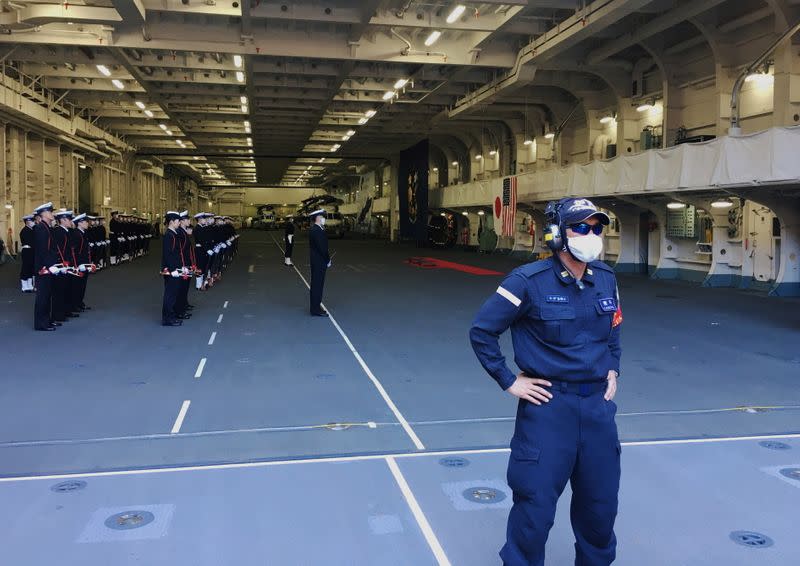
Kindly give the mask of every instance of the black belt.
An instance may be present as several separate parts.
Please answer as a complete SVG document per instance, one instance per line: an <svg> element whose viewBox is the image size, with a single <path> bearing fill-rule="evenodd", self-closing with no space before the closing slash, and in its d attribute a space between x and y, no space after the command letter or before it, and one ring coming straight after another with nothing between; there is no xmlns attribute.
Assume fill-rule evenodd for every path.
<svg viewBox="0 0 800 566"><path fill-rule="evenodd" d="M548 379L552 384L552 389L555 391L560 391L564 393L571 393L585 397L600 392L604 392L607 387L607 380L603 380L583 382L571 382Z"/></svg>

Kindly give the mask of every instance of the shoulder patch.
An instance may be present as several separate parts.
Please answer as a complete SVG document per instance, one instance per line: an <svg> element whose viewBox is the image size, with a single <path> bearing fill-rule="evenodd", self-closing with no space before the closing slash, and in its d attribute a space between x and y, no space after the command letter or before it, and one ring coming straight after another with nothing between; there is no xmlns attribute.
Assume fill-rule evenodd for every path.
<svg viewBox="0 0 800 566"><path fill-rule="evenodd" d="M552 269L552 258L547 258L547 259L536 261L517 268L519 273L527 277L531 277L535 275Z"/></svg>

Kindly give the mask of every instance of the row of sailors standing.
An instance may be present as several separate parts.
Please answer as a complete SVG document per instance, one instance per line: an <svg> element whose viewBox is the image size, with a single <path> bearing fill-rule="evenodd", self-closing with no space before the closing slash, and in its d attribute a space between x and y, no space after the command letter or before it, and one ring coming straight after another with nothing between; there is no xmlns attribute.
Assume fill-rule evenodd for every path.
<svg viewBox="0 0 800 566"><path fill-rule="evenodd" d="M112 265L140 257L148 252L152 229L151 225L146 219L122 214L117 211L112 211L109 226L110 261Z"/></svg>
<svg viewBox="0 0 800 566"><path fill-rule="evenodd" d="M168 211L165 215L164 220L166 227L162 243L162 265L161 274L164 280L164 291L162 307L162 326L178 326L191 317L190 311L195 307L188 302L188 295L191 284L191 278L195 277L196 290L206 291L222 278L222 273L232 260L236 253L238 236L229 217L216 216L210 213L199 213L194 216L196 227L192 227L189 212Z"/></svg>

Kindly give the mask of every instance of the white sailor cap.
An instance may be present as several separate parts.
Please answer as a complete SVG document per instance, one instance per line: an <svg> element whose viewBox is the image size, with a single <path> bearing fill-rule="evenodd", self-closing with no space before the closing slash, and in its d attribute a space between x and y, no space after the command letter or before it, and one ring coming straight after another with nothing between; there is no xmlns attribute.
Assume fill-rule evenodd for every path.
<svg viewBox="0 0 800 566"><path fill-rule="evenodd" d="M180 219L180 213L175 211L167 211L165 214L164 218L165 222L168 222L174 220Z"/></svg>
<svg viewBox="0 0 800 566"><path fill-rule="evenodd" d="M48 202L48 203L43 204L38 207L34 210L34 214L38 214L44 211L53 211L54 207L52 202Z"/></svg>
<svg viewBox="0 0 800 566"><path fill-rule="evenodd" d="M200 219L207 217L207 213L203 212L201 212L194 215L194 218L199 220Z"/></svg>
<svg viewBox="0 0 800 566"><path fill-rule="evenodd" d="M184 211L183 211L179 214L180 218L181 219L185 219L189 218L189 212L190 211L186 210Z"/></svg>
<svg viewBox="0 0 800 566"><path fill-rule="evenodd" d="M88 220L88 217L86 213L82 213L73 218L73 222L77 223L79 222Z"/></svg>
<svg viewBox="0 0 800 566"><path fill-rule="evenodd" d="M326 216L327 212L326 210L322 208L308 214L309 218L313 218L320 215Z"/></svg>
<svg viewBox="0 0 800 566"><path fill-rule="evenodd" d="M31 215L26 215L22 217L22 220L25 221L33 221L35 216L34 214L29 214Z"/></svg>
<svg viewBox="0 0 800 566"><path fill-rule="evenodd" d="M63 217L71 218L74 214L72 210L62 209L61 209L56 212L55 212L54 216L57 218L65 218Z"/></svg>

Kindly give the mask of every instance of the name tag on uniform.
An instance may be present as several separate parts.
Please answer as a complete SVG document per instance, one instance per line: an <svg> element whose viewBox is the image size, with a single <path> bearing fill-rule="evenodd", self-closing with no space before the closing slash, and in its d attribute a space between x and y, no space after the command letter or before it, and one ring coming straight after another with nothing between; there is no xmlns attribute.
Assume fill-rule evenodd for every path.
<svg viewBox="0 0 800 566"><path fill-rule="evenodd" d="M557 295L547 295L545 299L547 303L567 303L570 301L569 300L567 296Z"/></svg>
<svg viewBox="0 0 800 566"><path fill-rule="evenodd" d="M607 312L615 312L617 309L617 303L615 298L599 298L599 304L602 311Z"/></svg>

